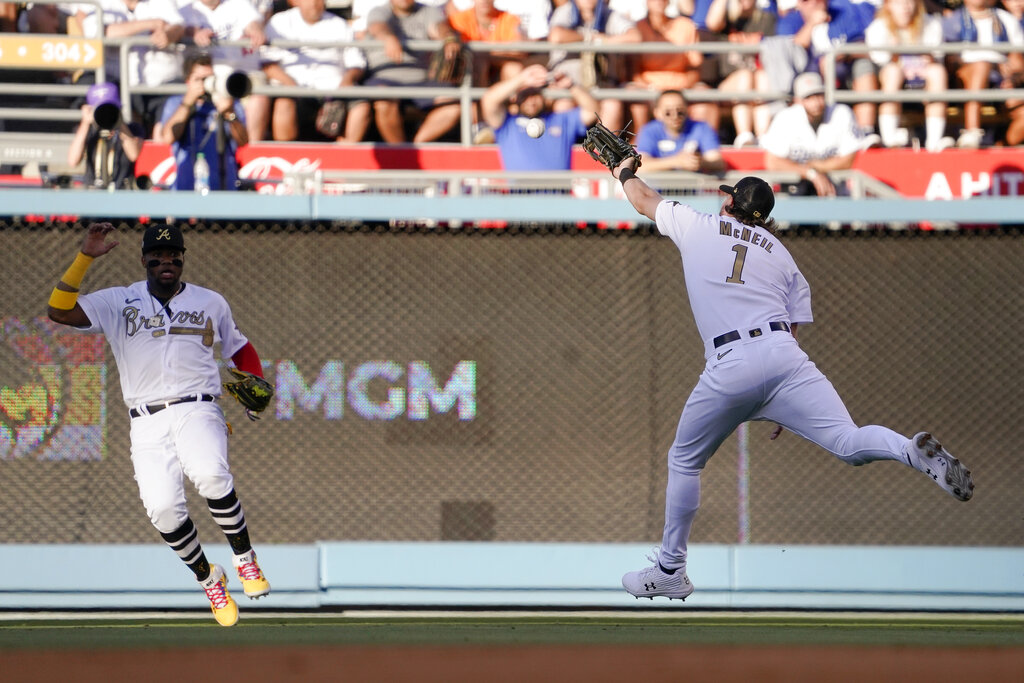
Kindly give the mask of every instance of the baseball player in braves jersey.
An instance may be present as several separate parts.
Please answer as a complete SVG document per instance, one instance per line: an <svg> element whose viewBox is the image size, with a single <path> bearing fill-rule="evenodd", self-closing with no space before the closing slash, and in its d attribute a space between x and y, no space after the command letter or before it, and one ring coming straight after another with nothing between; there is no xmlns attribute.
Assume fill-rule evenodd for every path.
<svg viewBox="0 0 1024 683"><path fill-rule="evenodd" d="M237 623L238 608L227 589L227 576L221 566L208 563L187 510L183 474L191 480L226 536L234 554L233 563L247 596L255 598L268 594L271 589L257 562L228 463L226 422L218 401L222 385L212 346L219 341L224 358L230 358L239 369L262 375L261 363L255 349L237 328L226 300L218 293L181 280L185 248L181 229L170 225L151 226L144 232L141 262L148 277L125 287L114 287L79 296L78 290L92 260L111 251L119 243L106 238L114 229L110 223L90 224L78 255L50 296L48 315L53 321L88 331L100 331L105 335L118 367L124 401L129 408L132 463L141 498L151 520L165 541L192 570L210 601L215 620L225 627Z"/></svg>
<svg viewBox="0 0 1024 683"><path fill-rule="evenodd" d="M726 197L719 215L702 214L685 205L666 200L634 174L636 159L628 158L613 170L635 210L654 221L660 233L670 238L679 249L692 312L704 345L706 366L685 405L668 458L665 522L661 546L650 567L623 575L622 584L636 598L661 596L684 599L694 590L686 574L687 542L700 500L700 473L711 456L740 423L751 420L771 421L787 429L819 445L851 466L881 460L894 460L918 469L959 500L970 500L974 486L970 473L926 431L908 438L880 425L857 427L834 388L797 343L797 325L812 322L809 285L786 248L774 233L774 219L768 218L776 202L771 187L760 178L745 177L734 186L720 186Z"/></svg>

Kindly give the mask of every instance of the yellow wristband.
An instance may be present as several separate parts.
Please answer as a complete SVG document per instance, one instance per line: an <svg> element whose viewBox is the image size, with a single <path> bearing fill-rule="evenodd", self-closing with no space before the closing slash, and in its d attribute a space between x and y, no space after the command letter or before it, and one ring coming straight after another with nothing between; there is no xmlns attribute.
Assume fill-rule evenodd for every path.
<svg viewBox="0 0 1024 683"><path fill-rule="evenodd" d="M49 306L55 309L62 310L71 310L76 306L79 293L66 291L54 288L49 300Z"/></svg>
<svg viewBox="0 0 1024 683"><path fill-rule="evenodd" d="M71 310L77 305L78 291L86 272L93 261L92 257L79 252L74 261L61 278L61 283L76 291L67 291L55 287L49 299L49 306L59 310Z"/></svg>
<svg viewBox="0 0 1024 683"><path fill-rule="evenodd" d="M64 284L75 289L79 288L84 278L86 272L94 259L94 257L86 255L79 251L74 261L64 274L61 279Z"/></svg>

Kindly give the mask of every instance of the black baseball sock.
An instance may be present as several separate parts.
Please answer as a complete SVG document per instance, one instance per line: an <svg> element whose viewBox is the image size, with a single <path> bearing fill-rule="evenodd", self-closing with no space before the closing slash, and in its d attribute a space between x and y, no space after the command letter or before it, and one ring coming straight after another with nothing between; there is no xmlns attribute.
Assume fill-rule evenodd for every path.
<svg viewBox="0 0 1024 683"><path fill-rule="evenodd" d="M168 545L196 575L197 580L202 581L208 578L211 572L210 566L198 539L197 530L189 517L176 531L168 533L160 532L163 539Z"/></svg>
<svg viewBox="0 0 1024 683"><path fill-rule="evenodd" d="M678 568L670 569L667 568L662 565L659 559L658 565L661 571L666 574L671 575L678 571Z"/></svg>
<svg viewBox="0 0 1024 683"><path fill-rule="evenodd" d="M208 507L213 517L224 533L234 554L240 555L252 549L243 510L238 500L234 489L225 496L219 499L207 499Z"/></svg>

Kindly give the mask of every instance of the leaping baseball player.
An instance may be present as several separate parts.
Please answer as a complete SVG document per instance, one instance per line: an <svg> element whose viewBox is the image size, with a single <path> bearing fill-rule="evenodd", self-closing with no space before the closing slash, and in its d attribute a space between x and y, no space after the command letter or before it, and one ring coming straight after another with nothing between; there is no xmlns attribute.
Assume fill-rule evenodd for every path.
<svg viewBox="0 0 1024 683"><path fill-rule="evenodd" d="M263 378L259 354L235 324L228 303L219 293L181 280L185 248L181 229L171 225L150 226L143 235L141 263L148 277L125 287L112 287L79 296L79 288L92 261L114 249L119 242L106 239L115 227L104 222L89 225L78 255L51 294L48 311L50 320L86 331L100 331L105 335L119 369L122 393L130 418L131 459L141 498L152 522L166 543L193 572L209 600L217 623L230 627L238 621L238 609L227 588L228 579L223 567L208 562L187 509L183 473L192 481L233 550L233 563L247 597L257 598L270 593L270 585L257 562L228 462L225 414L217 403L222 385L213 348L219 341L224 359L231 359L244 381L224 385L246 406L246 413L255 420L274 392Z"/></svg>
<svg viewBox="0 0 1024 683"><path fill-rule="evenodd" d="M669 451L665 520L661 547L650 559L654 565L623 575L623 588L636 597L686 598L694 589L686 574L688 537L700 503L700 474L710 457L740 423L752 420L770 421L786 429L825 448L841 460L855 466L881 460L894 460L919 470L961 502L972 498L974 484L970 472L926 431L909 438L881 425L857 426L831 383L802 350L797 340L798 325L812 322L810 287L788 251L774 232L775 220L769 217L776 203L772 189L762 178L745 177L734 186L719 187L726 195L719 215L705 214L677 202L667 200L634 174L639 162L634 150L608 151L620 145L600 133L583 147L596 145L613 174L621 183L626 197L638 212L655 222L660 233L670 238L679 249L692 313L704 344L706 365L681 414L675 439Z"/></svg>

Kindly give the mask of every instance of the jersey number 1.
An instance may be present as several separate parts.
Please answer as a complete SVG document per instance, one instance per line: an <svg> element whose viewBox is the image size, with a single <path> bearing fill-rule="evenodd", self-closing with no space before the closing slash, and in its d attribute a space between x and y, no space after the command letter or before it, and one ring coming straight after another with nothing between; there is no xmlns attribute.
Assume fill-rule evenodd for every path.
<svg viewBox="0 0 1024 683"><path fill-rule="evenodd" d="M727 283L745 284L744 280L741 277L747 251L747 245L737 244L731 248L736 254L731 275L726 280Z"/></svg>

